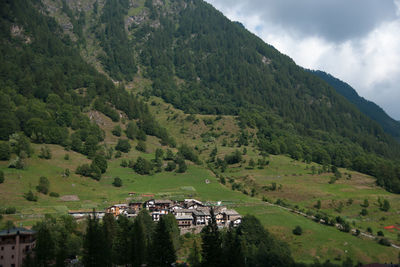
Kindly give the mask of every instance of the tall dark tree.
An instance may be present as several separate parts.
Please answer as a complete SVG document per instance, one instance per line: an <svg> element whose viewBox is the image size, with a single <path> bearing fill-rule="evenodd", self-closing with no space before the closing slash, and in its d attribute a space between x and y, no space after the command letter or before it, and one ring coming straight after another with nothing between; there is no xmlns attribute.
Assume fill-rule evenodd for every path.
<svg viewBox="0 0 400 267"><path fill-rule="evenodd" d="M83 245L83 257L82 259L84 266L108 266L108 259L111 255L107 253L106 241L105 239L103 230L99 223L99 219L95 216L95 212L92 215L88 217L87 221L87 225L86 232L84 236Z"/></svg>
<svg viewBox="0 0 400 267"><path fill-rule="evenodd" d="M146 242L146 238L143 223L141 220L136 219L133 224L133 226L130 235L131 252L130 250L131 259L130 260L133 267L138 267L142 266L142 264L146 263L147 258L146 256L148 252L148 245Z"/></svg>
<svg viewBox="0 0 400 267"><path fill-rule="evenodd" d="M171 234L168 230L167 225L165 220L162 216L157 225L155 233L151 247L151 255L152 255L150 260L149 265L153 267L170 267L176 260L176 253L171 235Z"/></svg>
<svg viewBox="0 0 400 267"><path fill-rule="evenodd" d="M49 266L55 257L55 242L54 238L51 233L50 226L45 220L35 227L37 230L37 237L35 249L34 248L35 254L35 266Z"/></svg>
<svg viewBox="0 0 400 267"><path fill-rule="evenodd" d="M201 233L202 239L202 266L207 267L217 267L221 266L222 261L220 256L223 255L221 245L222 243L220 234L218 230L218 226L216 220L213 208L210 212L211 214L211 218L208 225L204 227Z"/></svg>

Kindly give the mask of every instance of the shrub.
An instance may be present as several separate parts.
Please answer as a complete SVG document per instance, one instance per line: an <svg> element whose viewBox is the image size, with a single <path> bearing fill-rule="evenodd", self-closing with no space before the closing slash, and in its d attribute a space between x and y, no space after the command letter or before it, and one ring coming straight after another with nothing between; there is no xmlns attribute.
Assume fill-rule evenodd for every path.
<svg viewBox="0 0 400 267"><path fill-rule="evenodd" d="M383 238L379 240L379 244L386 246L391 246L391 244L389 240L385 238Z"/></svg>
<svg viewBox="0 0 400 267"><path fill-rule="evenodd" d="M0 145L0 160L9 160L11 155L11 150L10 146L8 142L1 142Z"/></svg>
<svg viewBox="0 0 400 267"><path fill-rule="evenodd" d="M123 159L120 165L120 166L124 168L128 167L128 164L126 160L124 159Z"/></svg>
<svg viewBox="0 0 400 267"><path fill-rule="evenodd" d="M368 214L368 213L367 209L363 208L365 209L362 209L360 214L363 216L369 215Z"/></svg>
<svg viewBox="0 0 400 267"><path fill-rule="evenodd" d="M115 177L113 183L112 184L116 187L121 187L122 185L122 181L119 177Z"/></svg>
<svg viewBox="0 0 400 267"><path fill-rule="evenodd" d="M65 177L69 177L70 175L70 171L67 167L67 169L65 169L64 174Z"/></svg>
<svg viewBox="0 0 400 267"><path fill-rule="evenodd" d="M91 172L91 166L90 168L89 164L84 164L79 166L78 166L75 172L76 174L81 175L87 177L89 177Z"/></svg>
<svg viewBox="0 0 400 267"><path fill-rule="evenodd" d="M38 157L44 159L51 159L52 157L51 151L50 151L49 147L45 146L43 148L42 146L39 154Z"/></svg>
<svg viewBox="0 0 400 267"><path fill-rule="evenodd" d="M133 168L136 173L143 175L148 174L152 171L153 168L152 163L141 157L138 157L138 158Z"/></svg>
<svg viewBox="0 0 400 267"><path fill-rule="evenodd" d="M59 193L54 192L50 192L49 196L52 197L59 197Z"/></svg>
<svg viewBox="0 0 400 267"><path fill-rule="evenodd" d="M184 159L182 159L178 161L178 167L177 171L178 173L182 173L186 172L187 168L187 166Z"/></svg>
<svg viewBox="0 0 400 267"><path fill-rule="evenodd" d="M24 196L26 200L35 202L39 199L38 198L31 190L29 192L24 194Z"/></svg>
<svg viewBox="0 0 400 267"><path fill-rule="evenodd" d="M43 177L40 177L38 186L36 186L37 191L44 194L48 194L50 185L50 183L48 179L46 177L42 176Z"/></svg>
<svg viewBox="0 0 400 267"><path fill-rule="evenodd" d="M384 234L382 231L378 231L377 234L378 236L382 236L383 238Z"/></svg>
<svg viewBox="0 0 400 267"><path fill-rule="evenodd" d="M123 153L128 153L130 151L131 147L131 146L128 140L126 139L119 139L117 144L115 148L118 151L125 152Z"/></svg>
<svg viewBox="0 0 400 267"><path fill-rule="evenodd" d="M97 154L93 160L91 165L93 169L93 166L97 166L101 171L101 173L105 173L108 167L107 161L103 155Z"/></svg>
<svg viewBox="0 0 400 267"><path fill-rule="evenodd" d="M5 177L4 178L4 173L1 169L0 172L0 184L4 183Z"/></svg>
<svg viewBox="0 0 400 267"><path fill-rule="evenodd" d="M302 235L302 228L300 226L296 226L294 230L293 228L293 234L298 235Z"/></svg>
<svg viewBox="0 0 400 267"><path fill-rule="evenodd" d="M192 148L185 144L184 144L179 147L179 155L181 155L184 159L189 160L195 163L199 163L199 161L198 157L196 153Z"/></svg>
<svg viewBox="0 0 400 267"><path fill-rule="evenodd" d="M135 148L137 148L135 149L142 152L146 152L146 144L145 142L140 140Z"/></svg>
<svg viewBox="0 0 400 267"><path fill-rule="evenodd" d="M170 172L174 170L175 170L176 166L176 163L174 162L168 162L166 167L165 170L166 171Z"/></svg>
<svg viewBox="0 0 400 267"><path fill-rule="evenodd" d="M390 204L388 200L386 199L385 199L382 206L381 210L386 212L389 211L390 207Z"/></svg>
<svg viewBox="0 0 400 267"><path fill-rule="evenodd" d="M5 210L5 214L15 214L16 212L16 208L14 207L7 207Z"/></svg>
<svg viewBox="0 0 400 267"><path fill-rule="evenodd" d="M115 136L120 137L122 132L122 130L120 126L118 125L114 127L112 131L112 134Z"/></svg>
<svg viewBox="0 0 400 267"><path fill-rule="evenodd" d="M69 154L65 154L64 156L64 160L69 160L70 158Z"/></svg>
<svg viewBox="0 0 400 267"><path fill-rule="evenodd" d="M238 150L236 150L236 151L228 155L225 155L224 159L227 164L233 164L240 163L242 159L242 153Z"/></svg>
<svg viewBox="0 0 400 267"><path fill-rule="evenodd" d="M116 158L120 158L122 156L121 151L118 151L116 152L114 157Z"/></svg>

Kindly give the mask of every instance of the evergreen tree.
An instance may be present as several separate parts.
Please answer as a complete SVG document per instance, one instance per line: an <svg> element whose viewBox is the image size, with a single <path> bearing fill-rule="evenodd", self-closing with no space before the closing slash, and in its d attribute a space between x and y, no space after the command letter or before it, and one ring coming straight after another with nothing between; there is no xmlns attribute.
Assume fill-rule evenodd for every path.
<svg viewBox="0 0 400 267"><path fill-rule="evenodd" d="M176 253L171 235L171 234L168 230L167 224L164 218L162 216L158 222L157 226L151 247L151 251L152 255L150 260L149 265L153 267L170 267L176 260Z"/></svg>
<svg viewBox="0 0 400 267"><path fill-rule="evenodd" d="M35 265L38 266L49 266L55 257L55 241L53 236L52 236L50 228L47 222L44 221L35 227L37 231L37 237L35 249L34 248L35 254Z"/></svg>
<svg viewBox="0 0 400 267"><path fill-rule="evenodd" d="M223 243L223 265L221 266L227 266L225 267L233 266L242 267L246 266L241 242L240 237L236 234L236 230L231 226L230 226L226 234L225 239Z"/></svg>
<svg viewBox="0 0 400 267"><path fill-rule="evenodd" d="M191 248L190 251L188 258L188 262L190 265L191 266L196 267L200 267L201 265L201 255L199 246L196 240L197 239L195 239Z"/></svg>
<svg viewBox="0 0 400 267"><path fill-rule="evenodd" d="M112 255L113 259L113 262L118 265L127 265L130 261L130 240L129 233L131 228L131 224L127 217L119 215L117 222L116 233L113 242L113 251Z"/></svg>
<svg viewBox="0 0 400 267"><path fill-rule="evenodd" d="M201 233L202 239L202 266L207 267L217 267L221 266L221 258L222 252L221 243L221 239L213 209L211 209L210 214L211 214L211 218L208 225L204 227Z"/></svg>
<svg viewBox="0 0 400 267"><path fill-rule="evenodd" d="M84 236L83 245L83 256L82 261L85 266L95 267L96 266L110 266L108 265L110 254L107 254L107 247L105 238L103 230L100 225L98 219L94 213L88 217L87 221L87 225L86 232Z"/></svg>
<svg viewBox="0 0 400 267"><path fill-rule="evenodd" d="M130 235L130 240L131 248L130 253L131 257L130 261L133 267L138 267L142 266L142 264L146 263L146 256L148 252L148 246L146 242L146 238L145 236L143 222L140 220L136 219L133 224L133 226Z"/></svg>
<svg viewBox="0 0 400 267"><path fill-rule="evenodd" d="M105 253L109 256L106 258L106 262L104 266L112 266L112 251L114 240L116 233L116 228L117 228L115 219L113 215L107 212L103 218L102 230L104 235L105 249Z"/></svg>

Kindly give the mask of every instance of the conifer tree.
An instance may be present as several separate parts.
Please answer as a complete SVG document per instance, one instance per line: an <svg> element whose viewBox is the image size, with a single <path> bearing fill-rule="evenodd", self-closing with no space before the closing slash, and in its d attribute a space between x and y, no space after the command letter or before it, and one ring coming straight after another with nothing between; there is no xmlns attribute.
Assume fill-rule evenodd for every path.
<svg viewBox="0 0 400 267"><path fill-rule="evenodd" d="M103 232L98 220L93 211L93 214L87 218L87 225L86 232L84 236L83 245L83 259L82 259L84 266L94 267L97 266L107 266L108 260L110 256L107 252L106 244Z"/></svg>
<svg viewBox="0 0 400 267"><path fill-rule="evenodd" d="M176 253L170 232L168 231L167 226L165 219L161 217L157 225L156 231L154 236L152 246L151 245L152 256L150 260L150 266L155 267L170 267L172 263L176 262Z"/></svg>
<svg viewBox="0 0 400 267"><path fill-rule="evenodd" d="M221 244L221 239L213 209L211 209L210 214L211 214L211 218L208 225L204 227L201 233L202 237L202 266L207 267L217 267L221 266L221 257L222 253Z"/></svg>
<svg viewBox="0 0 400 267"><path fill-rule="evenodd" d="M144 230L143 222L140 220L136 219L134 222L130 235L130 239L131 259L131 263L133 267L139 267L146 262L147 249L146 238Z"/></svg>

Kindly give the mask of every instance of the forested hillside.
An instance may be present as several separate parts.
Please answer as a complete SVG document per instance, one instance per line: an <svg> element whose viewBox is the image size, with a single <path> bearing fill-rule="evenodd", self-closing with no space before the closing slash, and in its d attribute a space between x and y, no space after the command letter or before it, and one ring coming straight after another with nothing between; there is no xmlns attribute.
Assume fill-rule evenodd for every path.
<svg viewBox="0 0 400 267"><path fill-rule="evenodd" d="M400 140L400 123L389 116L386 113L383 109L374 103L363 98L359 96L357 92L348 84L336 78L331 75L321 71L311 71L311 72L324 80L334 88L335 88L337 92L345 97L352 103L358 107L360 111L372 119L379 123L386 132L399 140Z"/></svg>
<svg viewBox="0 0 400 267"><path fill-rule="evenodd" d="M115 121L119 121L121 116L136 121L139 128L147 134L158 136L167 144L172 142L165 129L159 127L154 118L150 113L147 106L135 96L129 93L122 87L117 87L108 79L83 60L68 35L64 35L63 31L53 18L45 16L39 12L44 8L40 1L17 0L19 1L1 1L1 26L0 59L2 63L0 67L0 106L1 112L0 139L8 142L1 142L2 159L10 159L11 153L15 153L19 158L29 157L31 152L29 141L37 143L58 144L93 158L102 148L98 145L104 138L104 133L96 123L92 123L84 113L92 108L101 111Z"/></svg>
<svg viewBox="0 0 400 267"><path fill-rule="evenodd" d="M398 163L400 144L384 132L380 125L363 114L325 82L297 66L292 60L264 42L237 23L231 22L210 5L200 0L152 1L107 0L103 1L28 1L24 0L10 1L2 0L1 4L2 20L1 61L1 93L2 109L1 138L6 141L11 134L21 131L34 142L61 144L91 156L95 154L97 143L102 140L102 133L82 115L86 110L97 109L114 120L127 116L146 134L158 136L164 144L174 145L174 140L157 123L141 99L125 90L123 84L137 78L150 80L150 86L141 93L145 98L151 95L159 96L176 107L190 113L238 115L241 127L258 129L255 138L243 134L238 142L255 142L262 153L287 154L295 159L353 169L376 176L378 184L394 192L400 192L400 168ZM109 79L120 82L121 86L115 86Z"/></svg>

